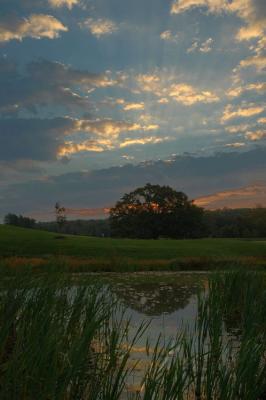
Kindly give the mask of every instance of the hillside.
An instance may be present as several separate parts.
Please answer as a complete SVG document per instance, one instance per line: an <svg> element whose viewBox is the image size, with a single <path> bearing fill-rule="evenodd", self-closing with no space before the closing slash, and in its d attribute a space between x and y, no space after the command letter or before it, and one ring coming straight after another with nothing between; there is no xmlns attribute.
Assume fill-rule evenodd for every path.
<svg viewBox="0 0 266 400"><path fill-rule="evenodd" d="M183 257L266 257L266 240L214 239L172 240L160 239L162 240L143 240L121 239L97 238L67 235L59 236L57 234L43 231L20 228L9 226L0 225L0 256L24 256L31 257L62 256L71 256L104 260L117 257L122 258L138 260L169 260Z"/></svg>

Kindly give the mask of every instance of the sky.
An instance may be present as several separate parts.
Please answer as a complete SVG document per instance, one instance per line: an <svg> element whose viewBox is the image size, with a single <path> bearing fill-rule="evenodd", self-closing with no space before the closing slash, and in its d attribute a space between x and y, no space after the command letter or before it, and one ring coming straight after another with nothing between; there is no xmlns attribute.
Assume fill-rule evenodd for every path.
<svg viewBox="0 0 266 400"><path fill-rule="evenodd" d="M52 219L54 202L59 201L68 209L70 217L87 217L105 215L106 211L123 193L148 182L170 185L196 199L200 205L211 208L227 206L232 207L266 204L266 110L265 93L266 53L265 46L266 0L22 0L0 0L0 219L8 212L22 213L41 219Z"/></svg>

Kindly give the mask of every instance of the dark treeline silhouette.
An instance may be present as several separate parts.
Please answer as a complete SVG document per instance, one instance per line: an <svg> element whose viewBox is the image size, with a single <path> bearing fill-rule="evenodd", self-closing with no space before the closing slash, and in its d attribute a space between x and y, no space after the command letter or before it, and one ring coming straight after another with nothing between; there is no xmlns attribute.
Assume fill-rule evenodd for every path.
<svg viewBox="0 0 266 400"><path fill-rule="evenodd" d="M204 213L205 236L216 237L228 237L251 238L266 238L266 207L259 207L247 209L223 209L210 211L206 209Z"/></svg>
<svg viewBox="0 0 266 400"><path fill-rule="evenodd" d="M7 214L4 220L5 224L29 228L34 228L68 234L104 237L153 238L199 238L203 237L256 238L266 238L266 207L258 207L250 209L223 209L210 211L198 207L182 192L178 192L168 186L146 184L144 187L138 188L134 191L124 195L110 211L110 218L98 220L66 220L65 208L56 203L56 220L52 222L37 222L33 219L13 214Z"/></svg>
<svg viewBox="0 0 266 400"><path fill-rule="evenodd" d="M266 208L260 207L251 209L224 209L211 211L205 210L203 214L203 230L199 233L198 237L215 237L257 238L266 238ZM68 234L102 237L111 237L111 232L109 219L101 220L74 220L66 221L59 233ZM57 223L55 221L49 222L36 222L30 223L20 216L16 218L5 219L5 223L7 224L29 228L34 228L58 233L59 232Z"/></svg>
<svg viewBox="0 0 266 400"><path fill-rule="evenodd" d="M80 235L88 236L105 237L111 237L110 230L110 225L108 219L94 220L83 220L77 219L79 220L71 220L65 221L63 226L59 229L58 225L56 221L48 222L38 222L36 226L39 229L59 233L65 234Z"/></svg>
<svg viewBox="0 0 266 400"><path fill-rule="evenodd" d="M6 215L4 219L4 223L10 225L27 228L35 228L36 224L36 223L35 219L30 218L22 216L23 215L18 215L10 213Z"/></svg>

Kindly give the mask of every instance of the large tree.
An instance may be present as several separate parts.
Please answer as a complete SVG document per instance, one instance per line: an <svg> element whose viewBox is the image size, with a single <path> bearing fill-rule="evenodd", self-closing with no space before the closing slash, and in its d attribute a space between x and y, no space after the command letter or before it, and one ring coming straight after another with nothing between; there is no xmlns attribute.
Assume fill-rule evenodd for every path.
<svg viewBox="0 0 266 400"><path fill-rule="evenodd" d="M195 205L188 198L183 192L178 192L168 186L152 185L148 183L143 187L137 189L123 196L110 211L110 222L111 232L113 236L121 237L142 238L150 238L167 237L178 238L199 237L202 233L203 210Z"/></svg>

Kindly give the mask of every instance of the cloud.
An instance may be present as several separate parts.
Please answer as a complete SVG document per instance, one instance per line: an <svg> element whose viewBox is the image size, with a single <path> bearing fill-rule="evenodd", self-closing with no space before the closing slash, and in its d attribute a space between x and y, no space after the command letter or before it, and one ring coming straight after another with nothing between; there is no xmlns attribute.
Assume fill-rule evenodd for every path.
<svg viewBox="0 0 266 400"><path fill-rule="evenodd" d="M124 140L120 138L120 135L128 132L133 132L144 131L142 132L157 130L160 126L155 124L146 125L142 125L125 121L116 121L108 119L101 120L75 120L73 132L86 132L93 136L91 139L77 143L73 141L67 141L58 149L58 156L62 157L82 152L103 152L103 151L126 147L132 145L143 144L160 143L169 138L145 137L132 139L128 138Z"/></svg>
<svg viewBox="0 0 266 400"><path fill-rule="evenodd" d="M66 142L59 148L57 153L58 157L66 157L70 155L82 152L100 152L104 151L104 147L100 146L98 142L93 140L87 140L80 143L75 143L72 141L68 141Z"/></svg>
<svg viewBox="0 0 266 400"><path fill-rule="evenodd" d="M169 102L169 100L165 97L161 98L157 101L159 104L168 104Z"/></svg>
<svg viewBox="0 0 266 400"><path fill-rule="evenodd" d="M263 37L266 25L266 4L264 0L234 0L230 1L226 0L174 0L171 7L171 14L180 14L195 8L205 8L209 13L218 14L227 13L236 15L246 24L236 33L236 39L240 41Z"/></svg>
<svg viewBox="0 0 266 400"><path fill-rule="evenodd" d="M214 41L212 38L208 38L207 40L202 43L201 44L199 48L199 51L205 53L207 53L211 51L212 50L212 46Z"/></svg>
<svg viewBox="0 0 266 400"><path fill-rule="evenodd" d="M145 132L157 130L159 126L155 124L143 125L126 121L117 121L109 119L98 119L94 120L84 119L75 119L67 117L59 117L52 119L44 119L36 118L32 119L22 118L13 119L9 118L0 120L0 160L4 161L13 160L24 160L47 161L82 152L102 152L108 150L119 148L123 140L120 135L130 132ZM151 138L148 140L145 138L138 138L136 143L151 143L153 139L156 144L156 138ZM79 138L69 140L69 136L75 137L78 133L86 136L85 140Z"/></svg>
<svg viewBox="0 0 266 400"><path fill-rule="evenodd" d="M147 137L135 139L127 139L121 143L120 144L120 148L122 148L134 145L139 145L152 144L156 144L161 143L164 141L170 140L169 139L169 137L165 137L161 138L153 136L149 136L151 137Z"/></svg>
<svg viewBox="0 0 266 400"><path fill-rule="evenodd" d="M255 67L258 72L265 70L266 66L266 56L262 55L255 55L257 56L252 56L240 61L239 68L242 68Z"/></svg>
<svg viewBox="0 0 266 400"><path fill-rule="evenodd" d="M47 161L56 159L58 147L64 142L64 136L72 132L75 125L74 121L68 118L42 119L37 118L35 119L4 119L0 120L0 160L8 161L9 160L30 160Z"/></svg>
<svg viewBox="0 0 266 400"><path fill-rule="evenodd" d="M177 14L185 12L192 8L203 7L207 8L210 12L214 13L218 13L222 11L226 7L227 1L225 0L174 0L171 7L171 14Z"/></svg>
<svg viewBox="0 0 266 400"><path fill-rule="evenodd" d="M184 83L180 83L182 84L173 84L170 86L168 95L176 101L183 104L187 106L190 106L196 103L211 103L219 101L219 98L213 93L209 91L200 91L192 86Z"/></svg>
<svg viewBox="0 0 266 400"><path fill-rule="evenodd" d="M26 110L32 113L37 113L41 107L54 105L65 108L69 111L78 108L86 109L87 112L91 107L88 94L92 89L113 86L118 82L111 79L108 74L95 74L85 71L75 69L61 63L42 60L29 63L26 68L26 73L23 74L17 70L16 65L4 60L0 61L0 102L0 113L4 114L17 113Z"/></svg>
<svg viewBox="0 0 266 400"><path fill-rule="evenodd" d="M191 53L197 50L199 45L198 41L196 39L196 42L195 40L187 50L186 52L189 53Z"/></svg>
<svg viewBox="0 0 266 400"><path fill-rule="evenodd" d="M166 103L170 100L173 100L182 104L186 106L190 106L197 103L211 103L219 101L219 97L211 91L207 90L202 90L195 87L186 83L172 83L173 77L169 76L161 77L156 74L141 74L136 77L136 80L139 90L151 92L156 96L160 97L159 103Z"/></svg>
<svg viewBox="0 0 266 400"><path fill-rule="evenodd" d="M266 124L266 117L265 117L258 119L258 123L261 124Z"/></svg>
<svg viewBox="0 0 266 400"><path fill-rule="evenodd" d="M230 89L226 92L227 96L232 97L238 97L242 95L243 93L253 91L259 93L257 94L264 93L266 90L266 83L264 82L256 82L258 83L249 84L245 86L232 88Z"/></svg>
<svg viewBox="0 0 266 400"><path fill-rule="evenodd" d="M253 141L258 141L266 138L266 130L258 130L256 131L251 131L246 133L245 137L250 140Z"/></svg>
<svg viewBox="0 0 266 400"><path fill-rule="evenodd" d="M214 41L212 38L209 38L207 39L201 43L197 40L194 41L191 46L187 49L186 53L191 53L197 51L204 53L208 53L208 52L212 51L213 47L212 48Z"/></svg>
<svg viewBox="0 0 266 400"><path fill-rule="evenodd" d="M87 71L76 69L62 63L43 60L29 63L27 69L33 79L37 79L40 81L48 81L48 77L52 82L64 85L77 85L84 86L88 88L95 87L108 87L117 84L117 81L110 78L107 73L100 74L92 73Z"/></svg>
<svg viewBox="0 0 266 400"><path fill-rule="evenodd" d="M95 20L92 18L88 18L88 19L81 23L80 26L85 29L88 29L91 33L91 34L95 36L99 39L103 36L107 36L112 34L118 30L118 27L115 22L112 21L108 19L99 19Z"/></svg>
<svg viewBox="0 0 266 400"><path fill-rule="evenodd" d="M22 19L15 17L11 17L4 20L0 20L0 42L7 42L11 40L22 40L27 37L38 39L44 38L53 39L58 38L61 32L65 32L68 31L68 28L62 24L59 20L54 17L50 15L40 14L31 14L28 18Z"/></svg>
<svg viewBox="0 0 266 400"><path fill-rule="evenodd" d="M144 110L144 103L142 102L138 103L128 103L123 107L124 111L139 110Z"/></svg>
<svg viewBox="0 0 266 400"><path fill-rule="evenodd" d="M162 89L161 86L161 81L160 77L156 74L140 74L136 76L136 81L139 89L143 91L152 92L160 97Z"/></svg>
<svg viewBox="0 0 266 400"><path fill-rule="evenodd" d="M220 192L207 196L201 197L195 200L196 205L210 209L216 209L228 207L233 208L252 208L259 204L265 204L266 200L266 186L261 184L262 185L255 185L243 187L238 189L228 190Z"/></svg>
<svg viewBox="0 0 266 400"><path fill-rule="evenodd" d="M161 127L157 124L151 124L147 125L145 125L141 128L145 131L151 131L159 129Z"/></svg>
<svg viewBox="0 0 266 400"><path fill-rule="evenodd" d="M51 6L55 8L59 8L65 6L69 8L70 9L75 5L79 3L80 0L48 0L48 2Z"/></svg>
<svg viewBox="0 0 266 400"><path fill-rule="evenodd" d="M49 176L45 179L36 179L22 185L11 185L1 191L2 198L0 204L0 217L8 212L23 213L32 213L38 210L52 210L55 202L60 199L67 208L79 209L84 208L107 208L118 200L123 194L149 182L164 185L169 185L178 190L184 191L191 198L205 197L209 194L224 191L232 191L236 188L254 184L254 181L265 181L266 155L266 148L262 147L249 151L230 151L209 156L195 156L187 154L174 157L169 163L162 160L132 165L128 164L124 166L100 169L87 172L75 172L54 176ZM233 201L228 201L227 206L233 205Z"/></svg>
<svg viewBox="0 0 266 400"><path fill-rule="evenodd" d="M229 120L240 117L245 118L252 117L261 113L264 111L264 107L262 106L251 104L244 104L243 106L235 107L230 104L225 107L221 121L223 123Z"/></svg>
<svg viewBox="0 0 266 400"><path fill-rule="evenodd" d="M174 33L170 30L165 30L167 31L163 31L160 35L160 38L163 40L168 42L177 43L179 39L179 35Z"/></svg>
<svg viewBox="0 0 266 400"><path fill-rule="evenodd" d="M252 126L249 124L240 124L238 125L227 126L226 125L225 130L228 132L232 134L241 132L245 132Z"/></svg>
<svg viewBox="0 0 266 400"><path fill-rule="evenodd" d="M142 128L140 124L133 123L124 121L116 121L109 119L100 119L96 120L81 120L77 122L77 126L79 131L90 132L97 135L112 138L116 138L123 132L127 132L141 130Z"/></svg>
<svg viewBox="0 0 266 400"><path fill-rule="evenodd" d="M230 143L225 145L225 147L232 148L240 148L246 146L246 143L242 142L233 142L235 143Z"/></svg>

